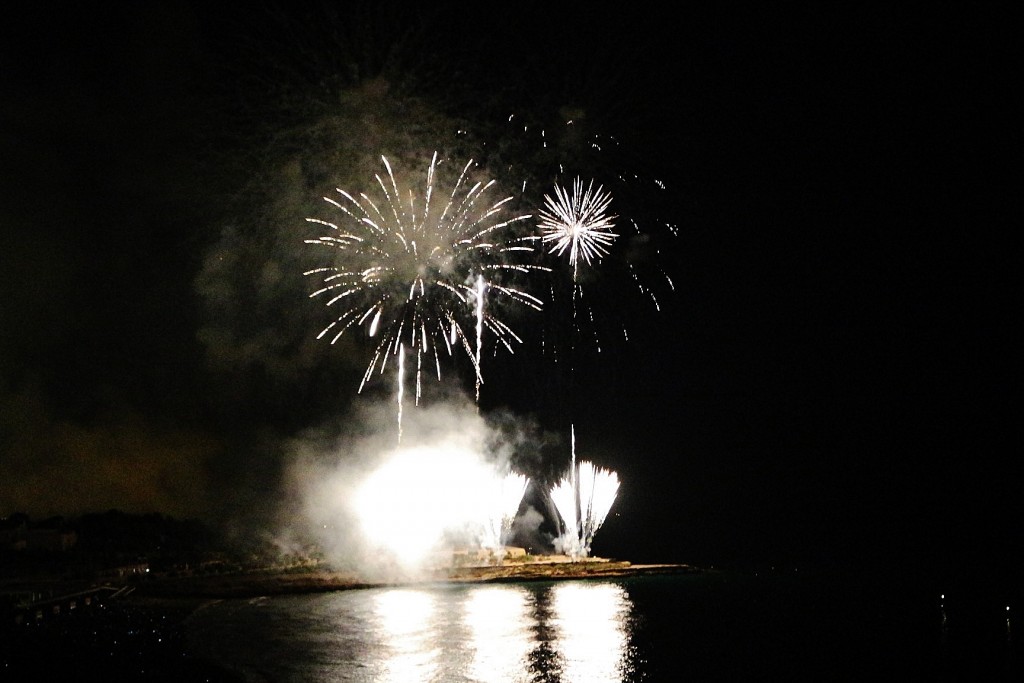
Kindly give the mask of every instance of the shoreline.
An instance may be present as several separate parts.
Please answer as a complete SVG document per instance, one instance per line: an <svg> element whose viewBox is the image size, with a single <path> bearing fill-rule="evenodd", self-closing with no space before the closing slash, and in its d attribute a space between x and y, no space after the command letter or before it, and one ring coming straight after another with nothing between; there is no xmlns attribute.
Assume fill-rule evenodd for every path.
<svg viewBox="0 0 1024 683"><path fill-rule="evenodd" d="M426 571L414 575L367 578L356 573L325 570L298 572L254 572L225 575L151 578L136 584L131 599L189 598L196 599L228 599L413 585L448 583L456 584L615 578L660 574L698 574L705 570L684 564L635 564L625 561L592 558L582 561L505 562L501 564L464 566Z"/></svg>

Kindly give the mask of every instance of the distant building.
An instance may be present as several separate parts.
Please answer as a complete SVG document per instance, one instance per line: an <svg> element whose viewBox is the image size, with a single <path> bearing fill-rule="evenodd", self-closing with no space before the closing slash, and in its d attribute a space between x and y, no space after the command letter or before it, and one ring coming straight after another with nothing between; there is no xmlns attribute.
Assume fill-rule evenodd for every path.
<svg viewBox="0 0 1024 683"><path fill-rule="evenodd" d="M0 520L0 549L18 551L67 552L76 545L78 539L76 531L66 524L63 518L57 517L34 523L25 514L19 513Z"/></svg>

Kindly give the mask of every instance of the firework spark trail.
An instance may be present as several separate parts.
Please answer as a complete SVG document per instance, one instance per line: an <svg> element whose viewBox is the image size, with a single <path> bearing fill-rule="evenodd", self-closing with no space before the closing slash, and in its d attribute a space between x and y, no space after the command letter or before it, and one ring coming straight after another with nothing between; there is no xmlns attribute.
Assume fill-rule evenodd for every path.
<svg viewBox="0 0 1024 683"><path fill-rule="evenodd" d="M333 345L352 327L364 327L368 337L379 339L359 386L359 394L376 373L383 374L390 355L402 356L406 343L416 354L416 402L420 401L423 355L433 355L438 380L441 375L441 349L452 355L460 345L475 367L478 399L482 374L480 366L482 341L485 331L511 351L520 338L483 303L484 291L540 311L542 301L525 291L500 281L504 275L524 275L547 268L516 262L520 255L534 251L527 241L514 235L516 225L532 217L528 215L502 216L510 196L489 205L483 196L496 182L473 182L469 177L473 162L467 162L447 195L436 191L438 156L435 152L428 168L421 200L413 189L403 190L387 158L381 157L387 174L374 176L380 195L374 198L365 193L352 194L338 187L340 198L323 197L342 217L337 222L307 217L308 222L331 229L327 234L304 242L334 250L334 263L304 272L321 278L322 286L309 297L327 297L326 306L342 306L342 311L316 338L330 337ZM475 346L466 333L475 326Z"/></svg>
<svg viewBox="0 0 1024 683"><path fill-rule="evenodd" d="M404 364L405 348L402 344L399 349L397 380L397 392L398 420L398 440L401 441L402 433L402 420L404 389Z"/></svg>
<svg viewBox="0 0 1024 683"><path fill-rule="evenodd" d="M476 354L475 358L476 374L475 384L476 394L476 400L479 404L480 392L482 378L480 370L481 364L482 333L483 327L484 295L485 290L482 276L478 276L476 292Z"/></svg>
<svg viewBox="0 0 1024 683"><path fill-rule="evenodd" d="M582 180L578 177L574 181L571 193L555 184L555 199L545 193L544 198L545 206L541 209L538 226L543 244L553 243L548 252L561 256L567 249L575 280L580 258L588 265L609 253L609 248L618 235L612 231L615 217L606 214L612 198L600 185L594 190L592 179L584 192Z"/></svg>

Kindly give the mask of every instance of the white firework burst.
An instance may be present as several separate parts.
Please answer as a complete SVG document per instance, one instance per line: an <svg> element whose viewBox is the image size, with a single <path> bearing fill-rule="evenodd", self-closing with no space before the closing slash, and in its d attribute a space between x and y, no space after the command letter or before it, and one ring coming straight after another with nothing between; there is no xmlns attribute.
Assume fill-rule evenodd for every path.
<svg viewBox="0 0 1024 683"><path fill-rule="evenodd" d="M606 214L612 199L611 195L600 186L595 189L592 179L584 191L582 180L577 177L573 183L571 192L555 184L555 197L544 195L544 206L540 211L538 226L542 243L551 245L548 252L561 256L568 250L570 264L576 273L580 258L588 265L609 253L609 248L618 235L613 232L615 216Z"/></svg>
<svg viewBox="0 0 1024 683"><path fill-rule="evenodd" d="M333 345L350 328L362 328L369 337L378 339L359 387L360 393L377 371L382 375L390 355L403 361L407 350L415 352L417 403L420 397L422 365L432 359L440 381L442 351L450 356L461 346L475 367L478 388L481 381L480 348L485 330L511 351L520 338L484 305L483 296L498 296L540 310L541 301L525 291L505 284L504 274L525 274L538 267L517 262L517 255L533 249L515 235L514 226L531 215L503 216L510 196L490 204L483 198L496 182L473 182L469 178L472 160L465 165L447 196L436 191L435 176L439 162L436 151L427 170L426 183L421 194L399 184L386 157L382 159L387 175L374 174L382 196L373 197L337 189L338 197L323 197L341 216L336 222L310 217L306 221L330 228L330 233L304 242L334 250L333 264L305 271L322 279L322 286L309 297L327 297L326 306L342 308L338 317L321 331L317 339L329 337ZM399 376L399 402L402 392Z"/></svg>

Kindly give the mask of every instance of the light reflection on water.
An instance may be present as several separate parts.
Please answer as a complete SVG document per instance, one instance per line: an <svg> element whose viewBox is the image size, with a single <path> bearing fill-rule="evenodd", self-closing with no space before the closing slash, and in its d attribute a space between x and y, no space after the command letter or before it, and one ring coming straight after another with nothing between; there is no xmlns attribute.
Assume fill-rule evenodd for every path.
<svg viewBox="0 0 1024 683"><path fill-rule="evenodd" d="M469 644L473 652L473 659L468 673L471 680L497 680L517 683L529 681L528 666L530 653L534 646L532 642L533 630L530 626L530 596L525 590L498 586L487 586L470 591L464 604L464 620L470 632Z"/></svg>
<svg viewBox="0 0 1024 683"><path fill-rule="evenodd" d="M203 611L192 624L193 640L199 652L243 673L248 680L301 681L382 681L407 683L413 681L592 683L631 680L629 625L633 607L625 586L610 582L566 582L551 584L515 584L355 590L312 596L292 596L245 602L224 602ZM236 634L225 643L224 633Z"/></svg>
<svg viewBox="0 0 1024 683"><path fill-rule="evenodd" d="M709 680L1021 680L1022 639L1010 637L1017 611L1010 599L994 605L941 594L917 587L850 584L846 579L760 578L730 574L650 576L618 580L462 585L442 584L223 601L198 610L186 623L190 655L208 658L254 681L309 682L345 681L362 682L556 683Z"/></svg>
<svg viewBox="0 0 1024 683"><path fill-rule="evenodd" d="M380 665L383 674L380 680L401 683L418 680L433 680L436 676L438 659L441 652L435 641L435 598L429 592L417 590L392 590L373 595L375 614L379 620L379 627L386 653Z"/></svg>
<svg viewBox="0 0 1024 683"><path fill-rule="evenodd" d="M632 608L624 587L610 583L561 583L536 591L513 585L471 587L460 591L397 589L378 592L373 598L379 625L379 636L385 646L379 666L384 681L438 681L459 680L527 683L532 680L559 681L566 683L593 683L621 681L626 664L628 632L625 625ZM554 657L540 658L534 656L538 651L552 653Z"/></svg>
<svg viewBox="0 0 1024 683"><path fill-rule="evenodd" d="M627 627L632 605L622 585L607 583L599 584L567 583L554 586L551 592L553 623L558 636L554 643L562 664L561 680L567 683L592 683L621 681L630 664L627 659L629 633Z"/></svg>

